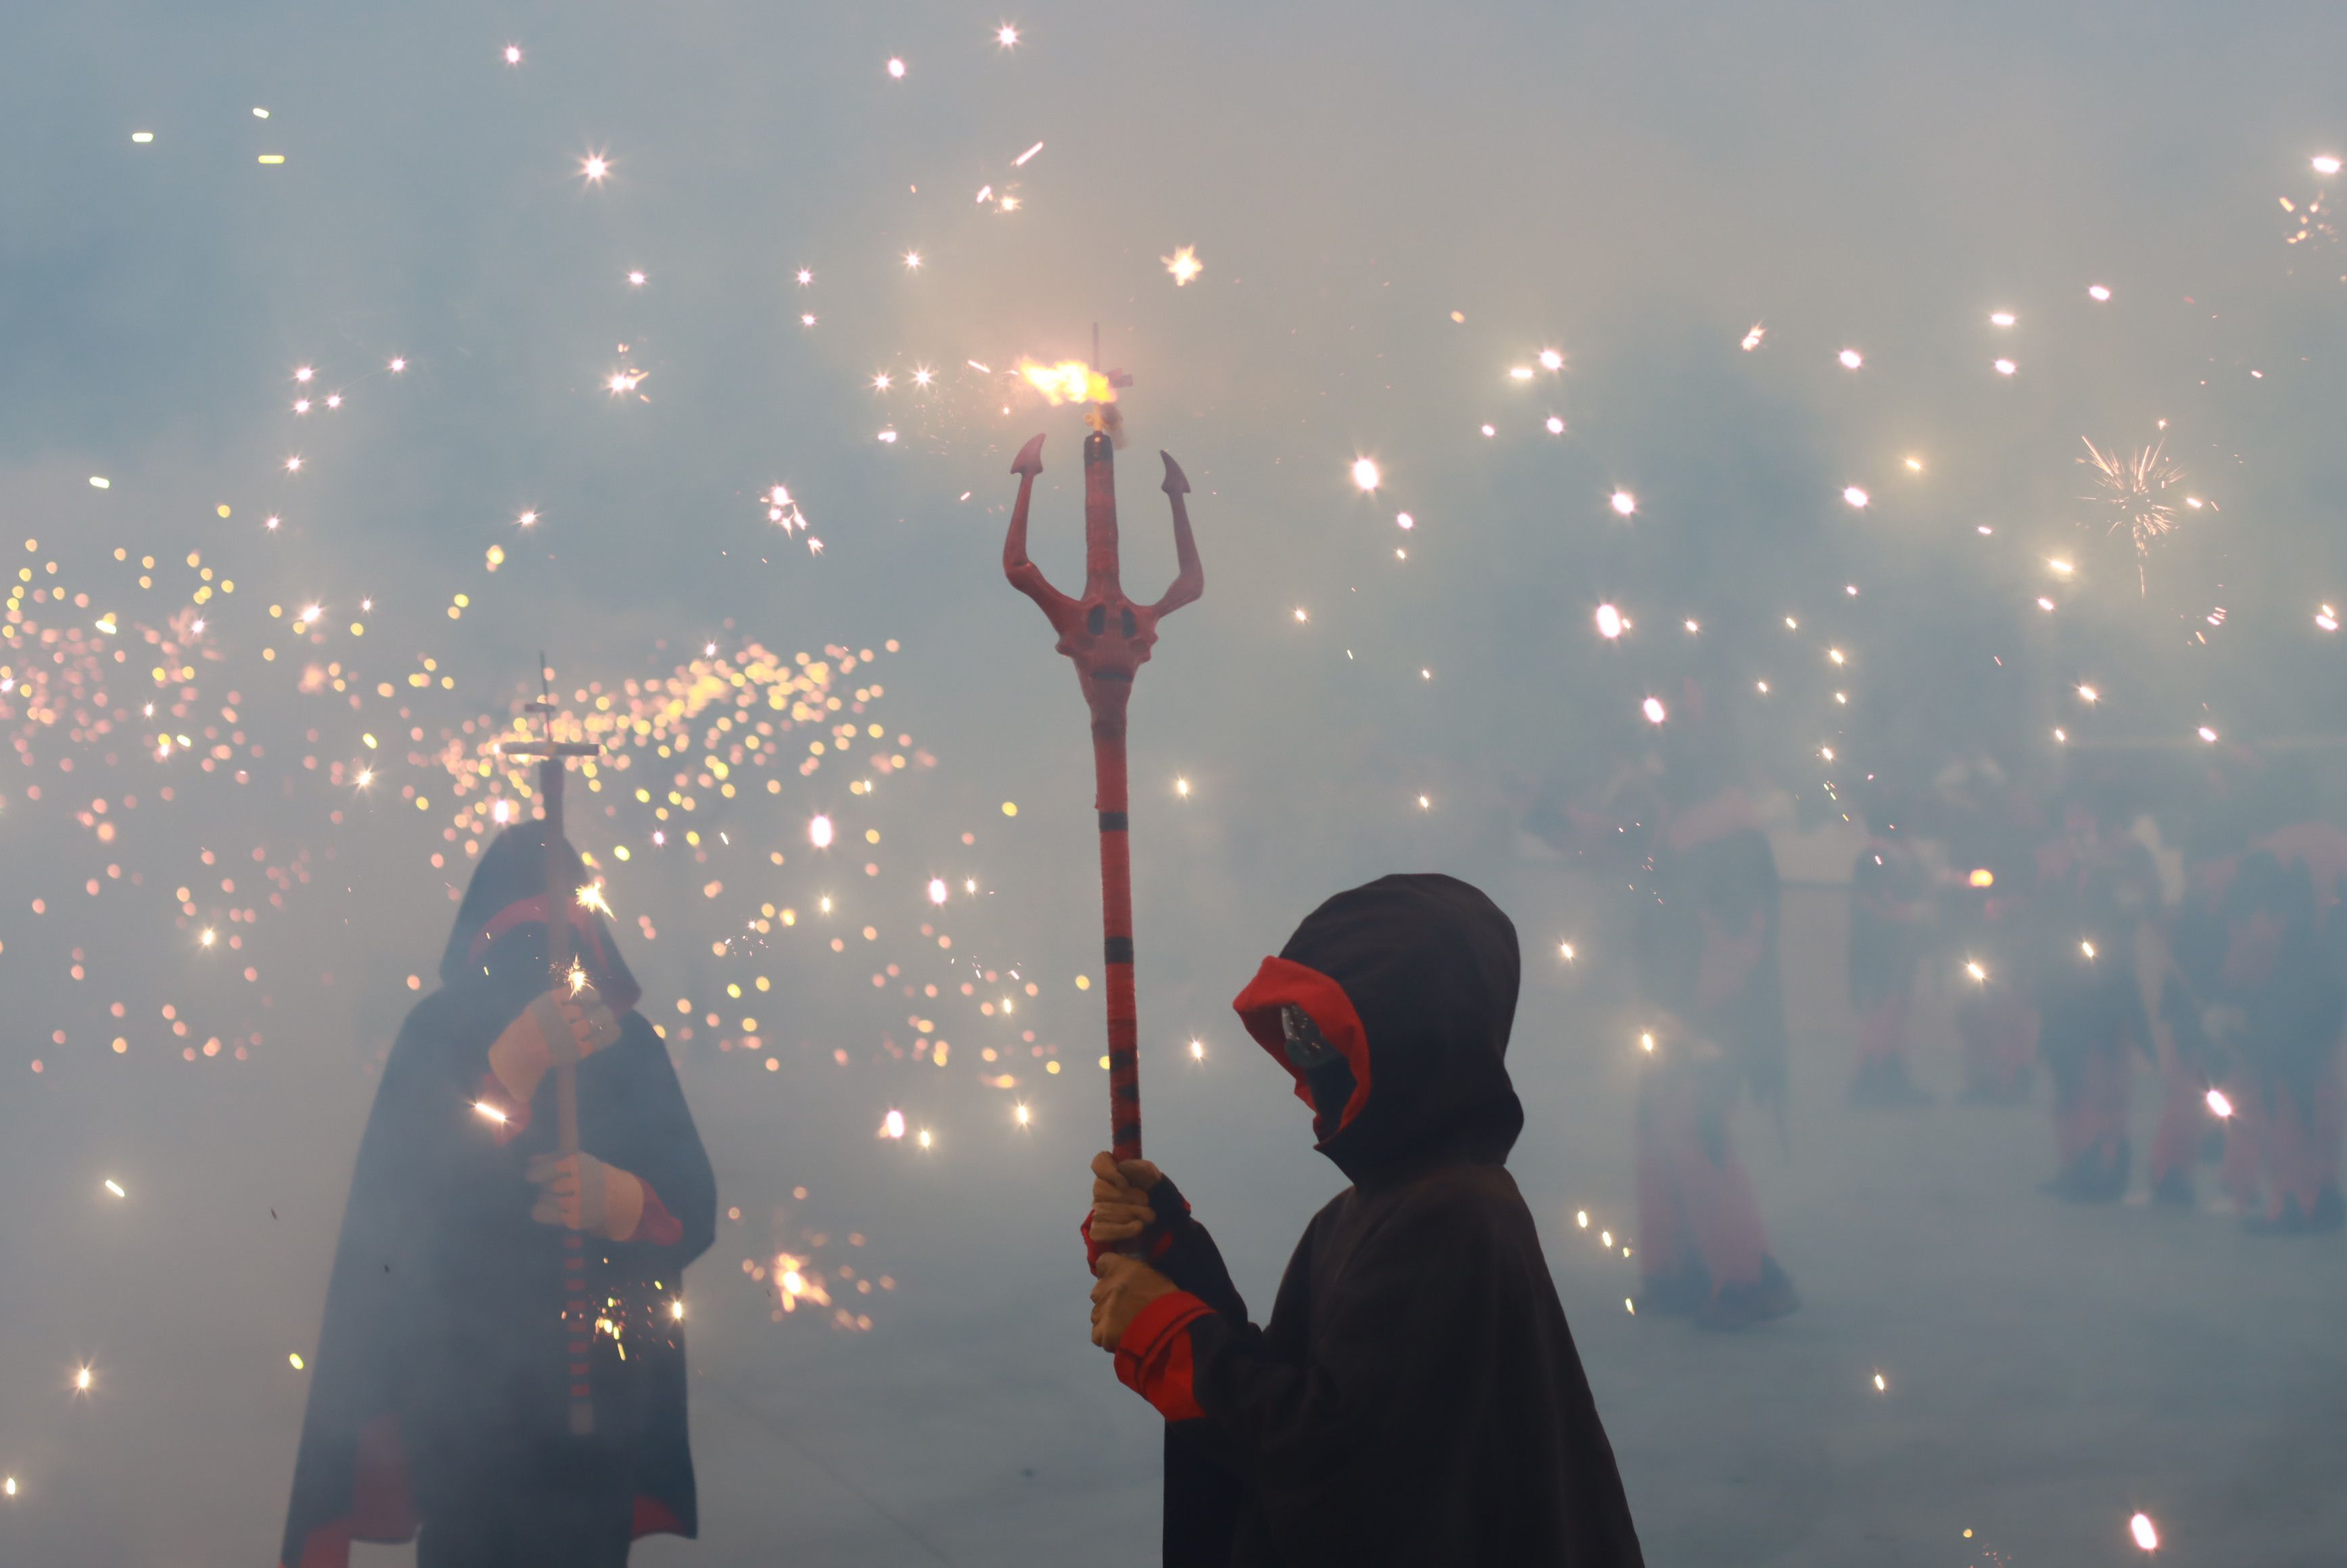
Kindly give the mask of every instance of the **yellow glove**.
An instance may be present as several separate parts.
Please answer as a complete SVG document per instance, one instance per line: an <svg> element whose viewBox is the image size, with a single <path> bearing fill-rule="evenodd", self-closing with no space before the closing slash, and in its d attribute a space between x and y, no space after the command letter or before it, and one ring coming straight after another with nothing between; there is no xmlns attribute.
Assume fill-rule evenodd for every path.
<svg viewBox="0 0 2347 1568"><path fill-rule="evenodd" d="M489 1070L516 1107L527 1108L548 1071L562 1062L575 1063L616 1042L621 1030L618 1019L592 990L573 995L559 988L537 997L500 1034L488 1051Z"/></svg>
<svg viewBox="0 0 2347 1568"><path fill-rule="evenodd" d="M535 1221L624 1241L633 1236L644 1214L646 1188L639 1177L583 1153L565 1157L542 1153L530 1160L526 1175L539 1190L531 1214Z"/></svg>

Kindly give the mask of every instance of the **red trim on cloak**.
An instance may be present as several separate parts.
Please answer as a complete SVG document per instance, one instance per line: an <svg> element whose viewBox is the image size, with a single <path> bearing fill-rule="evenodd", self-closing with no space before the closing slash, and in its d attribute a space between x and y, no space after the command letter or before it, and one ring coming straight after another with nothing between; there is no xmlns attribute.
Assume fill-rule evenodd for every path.
<svg viewBox="0 0 2347 1568"><path fill-rule="evenodd" d="M371 1419L359 1431L352 1512L311 1531L298 1562L282 1568L347 1568L354 1541L400 1544L415 1538L418 1526L410 1491L407 1462L396 1415L385 1414ZM684 1534L682 1524L669 1506L649 1494L638 1494L632 1502L631 1540L656 1533Z"/></svg>
<svg viewBox="0 0 2347 1568"><path fill-rule="evenodd" d="M643 1195L643 1206L635 1231L626 1240L657 1245L674 1245L682 1239L683 1228L681 1222L667 1209L651 1185L639 1178Z"/></svg>
<svg viewBox="0 0 2347 1568"><path fill-rule="evenodd" d="M1313 1102L1306 1078L1287 1061L1279 1009L1287 1005L1300 1006L1350 1066L1356 1086L1335 1128L1320 1130L1316 1112L1316 1129L1324 1143L1351 1124L1366 1105L1372 1085L1370 1056L1365 1031L1349 997L1333 978L1287 958L1266 958L1255 977L1232 1003L1250 1034L1292 1078L1296 1096L1309 1106Z"/></svg>
<svg viewBox="0 0 2347 1568"><path fill-rule="evenodd" d="M1122 1335L1115 1352L1115 1368L1120 1380L1143 1397L1169 1420L1196 1419L1205 1415L1194 1392L1194 1362L1187 1327L1213 1311L1200 1297L1177 1290L1155 1299L1136 1315Z"/></svg>

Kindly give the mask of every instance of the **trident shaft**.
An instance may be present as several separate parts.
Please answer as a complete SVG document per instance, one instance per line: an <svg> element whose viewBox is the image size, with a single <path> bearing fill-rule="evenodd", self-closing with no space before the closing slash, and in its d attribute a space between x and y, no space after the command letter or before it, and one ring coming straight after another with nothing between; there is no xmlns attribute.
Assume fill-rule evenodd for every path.
<svg viewBox="0 0 2347 1568"><path fill-rule="evenodd" d="M1086 579L1081 598L1071 598L1053 588L1027 555L1030 503L1044 436L1037 436L1021 449L1011 470L1021 479L1003 552L1008 580L1037 603L1058 634L1057 650L1073 661L1092 721L1101 859L1112 1153L1119 1161L1142 1157L1132 910L1125 717L1137 669L1150 658L1159 619L1201 597L1204 580L1186 510L1187 478L1170 455L1160 453L1166 471L1163 486L1172 507L1178 572L1167 593L1153 606L1135 605L1121 588L1112 440L1097 430L1084 442Z"/></svg>
<svg viewBox="0 0 2347 1568"><path fill-rule="evenodd" d="M568 885L563 815L564 784L569 758L599 755L600 746L589 742L558 743L552 737L552 722L558 708L548 693L527 707L541 718L542 734L537 743L503 743L497 749L505 756L538 759L546 834L548 952L552 986L568 989L573 960L569 909L577 890ZM588 1296L583 1239L579 1231L564 1230L561 1323L569 1377L568 1426L573 1436L591 1436L595 1427L589 1358L594 1317ZM555 1067L558 1156L568 1159L579 1153L579 1101L576 1054L565 1050ZM543 692L546 664L542 653L539 660Z"/></svg>

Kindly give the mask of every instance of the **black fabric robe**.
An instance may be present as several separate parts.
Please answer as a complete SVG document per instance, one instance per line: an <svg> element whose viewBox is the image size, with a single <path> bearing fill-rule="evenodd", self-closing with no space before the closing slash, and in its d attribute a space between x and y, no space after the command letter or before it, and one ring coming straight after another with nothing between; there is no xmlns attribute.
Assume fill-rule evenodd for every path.
<svg viewBox="0 0 2347 1568"><path fill-rule="evenodd" d="M1252 1034L1285 1066L1279 1007L1301 1004L1351 1066L1357 1088L1338 1116L1315 1116L1320 1148L1355 1182L1313 1218L1286 1268L1266 1327L1253 1325L1213 1243L1168 1182L1151 1194L1162 1218L1154 1261L1183 1290L1151 1305L1125 1336L1118 1371L1167 1415L1163 1558L1169 1568L1496 1565L1516 1568L1634 1568L1643 1562L1621 1482L1528 1210L1503 1163L1523 1121L1502 1061L1516 1000L1518 960L1514 928L1481 892L1445 876L1392 876L1334 897L1307 919L1236 1003Z"/></svg>
<svg viewBox="0 0 2347 1568"><path fill-rule="evenodd" d="M490 1044L548 984L543 869L547 847L535 823L511 828L491 845L460 908L436 990L413 1009L390 1054L361 1145L329 1288L282 1547L284 1568L341 1568L352 1540L402 1542L436 1519L497 1508L499 1498L575 1499L608 1512L620 1538L659 1531L694 1535L698 1519L687 1429L682 1291L684 1267L714 1239L715 1182L662 1041L632 1009L637 989L599 919L573 910L579 959L622 1022L621 1038L578 1069L581 1149L645 1181L682 1233L669 1245L587 1237L588 1296L609 1326L592 1336L593 1437L569 1436L565 1337L560 1323L564 1231L530 1218L537 1190L523 1173L531 1156L555 1149L554 1073L546 1074L524 1130L501 1143L497 1125L478 1113Z"/></svg>

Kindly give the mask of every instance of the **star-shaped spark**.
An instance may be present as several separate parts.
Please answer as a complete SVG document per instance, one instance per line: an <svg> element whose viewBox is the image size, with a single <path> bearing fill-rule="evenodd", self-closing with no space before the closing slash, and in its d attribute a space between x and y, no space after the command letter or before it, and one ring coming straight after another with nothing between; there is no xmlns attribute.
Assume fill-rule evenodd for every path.
<svg viewBox="0 0 2347 1568"><path fill-rule="evenodd" d="M2176 507L2163 499L2164 493L2185 478L2182 469L2164 456L2165 437L2128 456L2116 449L2107 454L2082 436L2089 456L2078 460L2094 470L2097 490L2083 498L2104 506L2113 515L2107 531L2116 532L2123 527L2128 530L2138 553L2139 588L2142 577L2141 557L2147 555L2153 540L2174 530L2178 525Z"/></svg>

